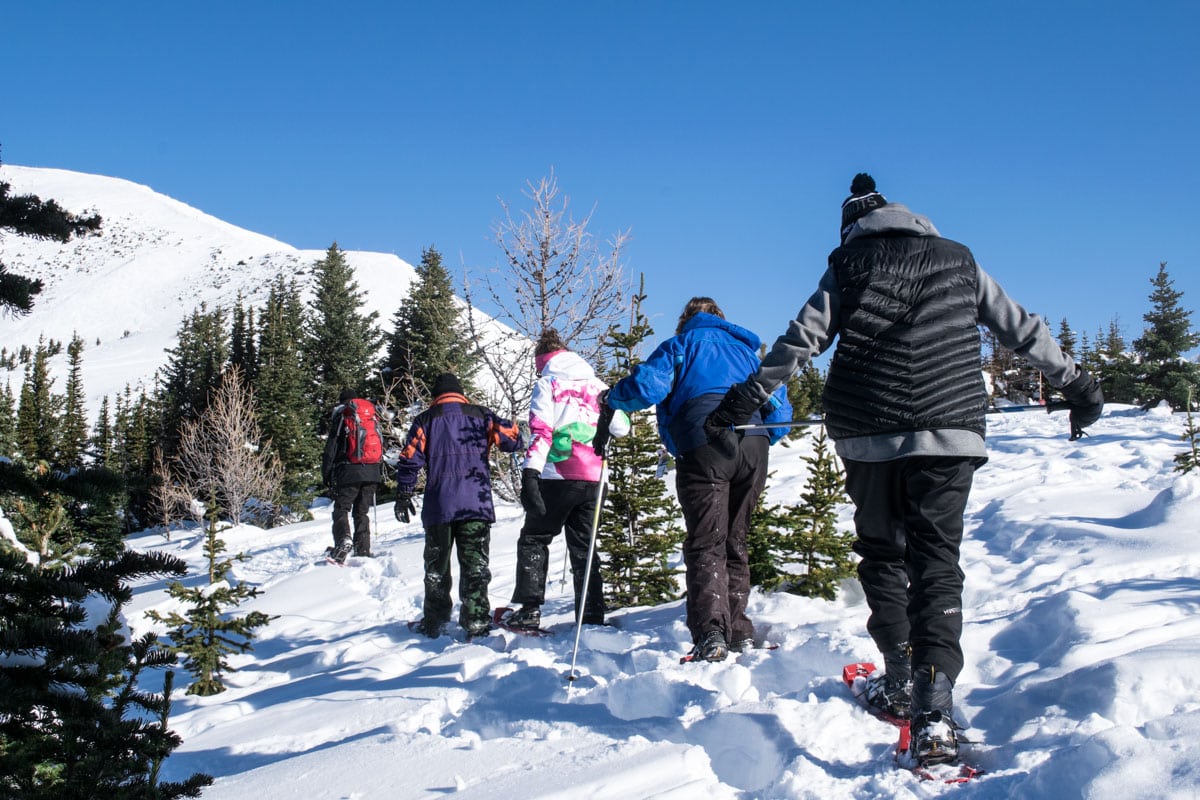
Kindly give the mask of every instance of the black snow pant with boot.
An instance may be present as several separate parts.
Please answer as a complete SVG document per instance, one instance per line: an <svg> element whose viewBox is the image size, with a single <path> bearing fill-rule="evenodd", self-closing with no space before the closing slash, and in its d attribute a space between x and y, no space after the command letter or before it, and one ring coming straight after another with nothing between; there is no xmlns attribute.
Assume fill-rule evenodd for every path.
<svg viewBox="0 0 1200 800"><path fill-rule="evenodd" d="M599 482L578 480L542 480L540 486L546 514L527 513L517 544L517 563L516 584L512 598L514 604L542 606L545 599L545 588L549 566L549 545L560 530L564 531L573 580L576 616L579 620L580 601L599 489ZM587 600L583 606L582 623L587 624L604 624L605 608L599 555L593 554Z"/></svg>
<svg viewBox="0 0 1200 800"><path fill-rule="evenodd" d="M964 513L975 470L987 460L979 458L916 456L883 462L844 461L846 489L855 506L854 521L858 537L853 550L863 558L857 570L871 612L866 627L881 652L887 654L906 641L911 644L911 665L915 668L934 667L954 683L964 663L961 646L963 574L959 562Z"/></svg>
<svg viewBox="0 0 1200 800"><path fill-rule="evenodd" d="M355 555L369 555L371 551L371 537L369 513L375 501L377 484L373 482L352 482L335 485L330 490L330 495L333 502L332 521L332 531L335 547L352 542ZM350 518L353 518L353 538L351 538Z"/></svg>
<svg viewBox="0 0 1200 800"><path fill-rule="evenodd" d="M684 515L687 534L683 548L686 572L687 606L687 624L694 642L700 642L707 633L716 630L722 631L728 644L753 639L753 625L746 613L750 584L747 543L751 514L766 482L769 442L767 436L750 435L741 437L737 453L732 459L709 443L677 457L676 483L677 495Z"/></svg>

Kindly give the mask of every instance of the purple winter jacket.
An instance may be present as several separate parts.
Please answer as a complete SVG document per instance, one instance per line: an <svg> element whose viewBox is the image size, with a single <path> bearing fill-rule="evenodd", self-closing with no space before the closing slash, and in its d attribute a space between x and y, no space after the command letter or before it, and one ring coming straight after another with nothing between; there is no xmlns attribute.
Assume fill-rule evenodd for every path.
<svg viewBox="0 0 1200 800"><path fill-rule="evenodd" d="M397 465L397 481L400 492L414 491L420 468L427 472L421 513L422 525L429 526L468 520L495 521L488 457L490 447L495 446L504 452L516 452L520 447L518 427L484 407L470 404L462 394L449 393L437 396L430 408L418 415L412 423Z"/></svg>

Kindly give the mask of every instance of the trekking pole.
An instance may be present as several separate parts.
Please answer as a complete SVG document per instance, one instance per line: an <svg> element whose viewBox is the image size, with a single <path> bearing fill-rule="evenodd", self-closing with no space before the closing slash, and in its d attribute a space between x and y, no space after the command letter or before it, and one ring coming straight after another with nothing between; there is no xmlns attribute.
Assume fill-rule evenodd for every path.
<svg viewBox="0 0 1200 800"><path fill-rule="evenodd" d="M812 419L789 421L774 423L733 425L731 429L740 431L761 430L765 430L773 428L794 428L798 427L824 425L824 418L814 418Z"/></svg>
<svg viewBox="0 0 1200 800"><path fill-rule="evenodd" d="M569 690L570 684L578 678L575 673L576 661L581 635L584 613L586 607L591 566L593 561L598 528L604 495L604 491L608 476L607 442L605 442L601 454L601 471L599 480L588 553L585 566L582 588L577 609L577 624L570 669L567 679Z"/></svg>

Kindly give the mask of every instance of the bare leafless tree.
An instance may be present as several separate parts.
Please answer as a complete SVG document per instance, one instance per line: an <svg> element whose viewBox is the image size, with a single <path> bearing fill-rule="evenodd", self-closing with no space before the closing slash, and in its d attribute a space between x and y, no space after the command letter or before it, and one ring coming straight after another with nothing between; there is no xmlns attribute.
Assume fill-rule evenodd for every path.
<svg viewBox="0 0 1200 800"><path fill-rule="evenodd" d="M193 497L175 476L168 461L164 456L161 447L155 447L152 458L152 485L150 491L150 506L163 530L163 536L169 540L172 525L189 516L193 516Z"/></svg>
<svg viewBox="0 0 1200 800"><path fill-rule="evenodd" d="M575 352L591 362L599 354L603 338L611 326L624 318L631 296L621 260L630 233L626 230L613 235L602 249L588 229L595 209L578 222L570 214L570 199L561 195L553 170L549 176L528 184L523 194L530 202L529 209L516 210L501 198L503 219L493 226L493 240L502 254L502 263L491 270L468 276L463 286L472 333L490 371L502 386L511 387L518 381L510 368L513 360L525 356L531 366L532 341L547 327L554 327ZM495 317L501 324L491 324L479 313L479 301L485 298L497 310ZM523 341L523 346L496 347L496 337Z"/></svg>
<svg viewBox="0 0 1200 800"><path fill-rule="evenodd" d="M574 351L595 364L605 335L627 313L631 295L622 262L623 249L630 238L629 231L616 232L602 247L588 230L595 208L579 221L570 216L570 199L561 193L552 169L550 175L527 183L523 194L531 205L518 211L501 198L503 218L493 226L493 239L502 254L501 264L489 271L467 272L464 282L467 325L492 383L487 405L517 421L526 417L535 377L533 343L544 328L554 327ZM492 318L480 312L481 300L496 309ZM500 484L502 495L510 487ZM512 472L506 463L502 470Z"/></svg>
<svg viewBox="0 0 1200 800"><path fill-rule="evenodd" d="M181 430L180 444L172 466L172 474L190 497L206 502L216 502L235 524L240 523L248 501L255 499L270 505L279 495L283 478L283 468L279 459L270 449L269 442L263 442L261 431L255 419L253 392L236 366L226 371L207 408L201 416L184 424Z"/></svg>

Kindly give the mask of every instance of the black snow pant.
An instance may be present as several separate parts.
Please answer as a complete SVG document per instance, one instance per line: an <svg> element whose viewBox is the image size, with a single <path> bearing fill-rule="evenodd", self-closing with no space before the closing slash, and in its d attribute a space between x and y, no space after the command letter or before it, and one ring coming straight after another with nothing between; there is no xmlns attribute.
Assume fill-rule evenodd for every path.
<svg viewBox="0 0 1200 800"><path fill-rule="evenodd" d="M373 482L356 482L337 485L331 488L330 494L333 501L332 524L332 531L335 547L343 543L351 543L350 517L353 517L353 547L355 555L364 555L371 552L371 537L369 512L374 504L377 484Z"/></svg>
<svg viewBox="0 0 1200 800"><path fill-rule="evenodd" d="M677 458L676 485L678 498L684 515L687 533L683 548L686 573L687 603L687 624L694 642L699 642L705 634L715 630L723 632L728 643L753 638L753 625L746 613L750 584L747 543L751 514L766 482L769 441L766 436L751 435L741 438L737 455L731 459L708 443Z"/></svg>
<svg viewBox="0 0 1200 800"><path fill-rule="evenodd" d="M424 622L431 630L449 621L453 603L451 596L452 583L451 568L452 549L456 553L459 566L459 595L460 603L459 624L465 629L486 627L492 617L488 589L491 578L489 563L490 535L491 523L481 520L465 520L425 527L424 565L425 575Z"/></svg>
<svg viewBox="0 0 1200 800"><path fill-rule="evenodd" d="M933 666L955 681L964 664L961 646L963 574L959 562L964 512L975 470L987 460L979 458L918 456L883 462L844 461L847 492L854 503L857 540L853 548L862 558L857 570L871 612L866 626L878 648L886 654L905 641L911 644L913 668Z"/></svg>
<svg viewBox="0 0 1200 800"><path fill-rule="evenodd" d="M512 599L513 604L541 606L544 602L550 543L560 530L564 531L573 580L576 616L578 622L582 589L600 484L595 481L571 480L543 480L540 485L546 511L544 515L528 512L518 540L516 583ZM599 554L593 554L586 604L583 608L582 622L586 624L604 624L605 610Z"/></svg>

